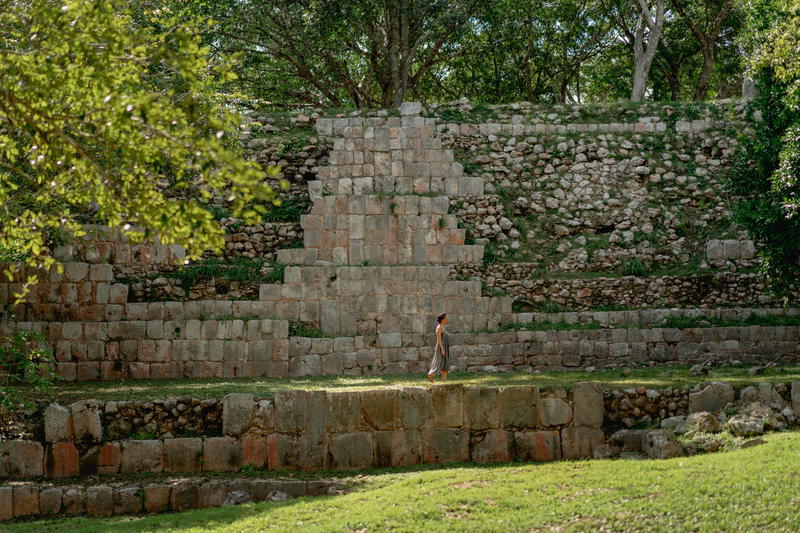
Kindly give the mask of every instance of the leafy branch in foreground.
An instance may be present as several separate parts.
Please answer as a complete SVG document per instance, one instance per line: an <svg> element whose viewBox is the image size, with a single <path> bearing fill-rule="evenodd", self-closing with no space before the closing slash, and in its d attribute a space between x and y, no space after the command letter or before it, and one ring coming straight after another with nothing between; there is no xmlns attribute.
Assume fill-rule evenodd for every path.
<svg viewBox="0 0 800 533"><path fill-rule="evenodd" d="M228 63L209 63L209 49L200 44L200 24L162 20L150 26L137 25L121 0L102 2L36 0L6 3L0 18L0 248L12 248L32 266L53 267L45 246L46 232L59 228L80 237L79 216L88 214L109 225L122 227L133 241L153 238L186 246L189 259L197 258L206 250L219 250L224 244L223 231L204 207L214 195L227 199L232 215L254 224L275 195L259 165L244 160L227 137L237 124L235 116L213 99L213 85L234 78Z"/></svg>

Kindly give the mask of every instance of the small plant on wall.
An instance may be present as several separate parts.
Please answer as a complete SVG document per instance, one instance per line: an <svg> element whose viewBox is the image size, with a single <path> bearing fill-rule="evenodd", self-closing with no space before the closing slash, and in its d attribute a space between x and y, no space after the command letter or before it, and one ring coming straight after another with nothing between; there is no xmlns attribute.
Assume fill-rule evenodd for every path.
<svg viewBox="0 0 800 533"><path fill-rule="evenodd" d="M16 330L6 339L0 338L0 342L4 343L0 348L0 420L4 411L32 407L34 396L47 394L51 391L52 383L55 378L54 367L54 359L51 351L46 345L44 335L40 332Z"/></svg>

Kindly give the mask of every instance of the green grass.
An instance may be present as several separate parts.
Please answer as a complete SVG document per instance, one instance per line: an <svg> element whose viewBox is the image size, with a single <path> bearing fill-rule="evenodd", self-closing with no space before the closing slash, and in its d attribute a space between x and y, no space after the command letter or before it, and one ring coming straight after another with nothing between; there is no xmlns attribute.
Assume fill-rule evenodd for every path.
<svg viewBox="0 0 800 533"><path fill-rule="evenodd" d="M293 389L322 390L360 390L394 386L416 386L429 384L423 374L375 376L314 376L287 379L269 378L199 379L61 383L54 385L55 398L63 403L90 398L101 400L147 400L170 397L218 398L232 392L251 393L260 397L272 397L276 390ZM545 371L538 373L517 372L484 374L455 372L448 375L448 382L469 385L502 386L557 386L570 387L579 381L599 381L609 388L645 387L650 388L680 387L715 380L727 381L738 387L763 382L787 382L800 381L800 367L769 368L757 376L751 376L745 367L721 367L712 369L706 377L691 377L688 366L665 366L648 368L631 368L628 376L622 370L574 371Z"/></svg>
<svg viewBox="0 0 800 533"><path fill-rule="evenodd" d="M485 466L461 465L407 472L393 472L361 477L362 482L346 495L327 497L309 497L277 503L271 502L147 517L77 518L8 524L7 532L129 533L151 531L184 533L281 531L326 532L411 532L620 531L664 532L759 531L797 531L800 527L800 513L796 512L800 487L800 432L768 435L766 444L748 449L660 461L603 460Z"/></svg>
<svg viewBox="0 0 800 533"><path fill-rule="evenodd" d="M275 268L272 274L262 275L261 270L264 266L264 261L241 258L230 261L224 261L211 258L200 262L182 267L178 271L162 274L166 277L179 279L182 287L187 294L199 282L215 278L222 278L241 283L273 283L276 271L282 278L283 271Z"/></svg>

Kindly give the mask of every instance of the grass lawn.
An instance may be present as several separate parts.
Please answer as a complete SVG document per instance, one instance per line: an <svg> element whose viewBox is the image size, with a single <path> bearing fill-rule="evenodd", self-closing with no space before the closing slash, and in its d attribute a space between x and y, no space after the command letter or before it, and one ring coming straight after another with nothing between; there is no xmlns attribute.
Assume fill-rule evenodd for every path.
<svg viewBox="0 0 800 533"><path fill-rule="evenodd" d="M8 533L45 532L170 532L193 533L217 532L300 531L306 532L519 531L798 531L800 522L800 432L769 435L767 444L743 450L661 461L596 460L539 464L518 464L482 467L461 465L431 470L371 475L352 492L343 496L306 498L277 503L252 504L240 507L213 508L170 515L105 519L76 518L20 523L7 526Z"/></svg>
<svg viewBox="0 0 800 533"><path fill-rule="evenodd" d="M310 389L343 390L370 389L391 386L429 385L423 374L376 376L311 376L302 378L280 379L270 378L242 379L150 380L114 382L84 382L72 384L60 384L55 387L55 394L59 401L66 402L89 398L101 400L152 399L170 397L220 398L231 392L251 393L259 397L271 398L278 389ZM766 381L777 382L800 381L800 367L771 368L756 376L751 376L746 368L724 367L712 370L706 377L695 377L690 375L688 366L663 366L630 370L630 375L623 374L622 370L602 370L590 373L583 371L547 371L539 373L516 372L487 374L451 373L447 382L469 385L504 386L527 385L570 387L578 381L598 381L610 388L644 387L649 388L679 387L715 380L727 381L737 387Z"/></svg>

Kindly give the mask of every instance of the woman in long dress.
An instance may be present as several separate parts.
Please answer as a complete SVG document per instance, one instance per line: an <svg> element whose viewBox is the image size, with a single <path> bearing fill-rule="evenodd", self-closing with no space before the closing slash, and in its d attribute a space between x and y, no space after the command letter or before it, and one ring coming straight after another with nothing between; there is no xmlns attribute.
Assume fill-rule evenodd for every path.
<svg viewBox="0 0 800 533"><path fill-rule="evenodd" d="M434 382L434 377L437 373L441 373L442 379L442 383L446 381L447 372L450 364L450 358L449 339L446 327L449 321L445 312L437 317L437 326L435 331L436 337L436 348L431 366L427 376L430 382Z"/></svg>

